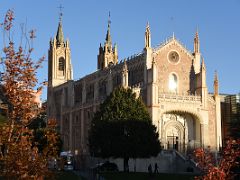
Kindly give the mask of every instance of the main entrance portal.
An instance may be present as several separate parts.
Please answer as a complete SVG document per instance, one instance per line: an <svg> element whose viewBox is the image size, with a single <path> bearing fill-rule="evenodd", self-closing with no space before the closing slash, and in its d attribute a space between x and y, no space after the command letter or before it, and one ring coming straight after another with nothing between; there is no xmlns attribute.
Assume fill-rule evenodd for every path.
<svg viewBox="0 0 240 180"><path fill-rule="evenodd" d="M168 149L170 150L174 149L179 151L182 152L186 152L186 150L192 146L199 145L200 145L200 124L198 119L189 114L167 113L162 115L162 127L161 140L162 144L164 147L164 149Z"/></svg>

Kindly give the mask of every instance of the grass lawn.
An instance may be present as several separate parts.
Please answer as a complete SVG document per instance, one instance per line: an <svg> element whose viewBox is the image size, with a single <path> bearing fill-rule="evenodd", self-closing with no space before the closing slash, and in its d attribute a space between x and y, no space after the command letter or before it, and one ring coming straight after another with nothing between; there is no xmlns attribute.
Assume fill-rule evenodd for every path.
<svg viewBox="0 0 240 180"><path fill-rule="evenodd" d="M131 173L117 172L118 173L111 172L107 172L109 173L103 173L102 176L107 180L193 180L194 178L194 176L193 175L183 174L164 174L166 173L158 174L154 175L154 173L151 177L148 173L140 173L142 172L133 173L129 172Z"/></svg>
<svg viewBox="0 0 240 180"><path fill-rule="evenodd" d="M59 171L58 173L57 171L56 180L84 180L86 179L82 178L79 176L75 174L73 173L75 172L69 171Z"/></svg>
<svg viewBox="0 0 240 180"><path fill-rule="evenodd" d="M81 178L81 177L75 174L73 173L75 172L67 171L56 171L56 173L53 178L44 178L47 180L55 179L58 180L86 180L85 178ZM0 180L4 180L4 178L0 176Z"/></svg>

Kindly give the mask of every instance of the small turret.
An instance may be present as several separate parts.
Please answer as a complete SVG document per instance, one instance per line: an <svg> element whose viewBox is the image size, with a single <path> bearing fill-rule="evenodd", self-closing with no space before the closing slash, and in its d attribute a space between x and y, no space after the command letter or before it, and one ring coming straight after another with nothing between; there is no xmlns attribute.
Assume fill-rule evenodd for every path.
<svg viewBox="0 0 240 180"><path fill-rule="evenodd" d="M208 105L208 92L206 80L206 68L205 63L203 57L202 60L200 72L200 84L201 82L200 87L201 89L200 94L202 97L203 108L205 108L206 109Z"/></svg>
<svg viewBox="0 0 240 180"><path fill-rule="evenodd" d="M151 69L152 63L152 55L151 40L151 36L149 22L147 22L145 33L145 45L144 49L146 60L146 69ZM146 82L147 78L147 75L145 71L144 80L145 78L144 82Z"/></svg>
<svg viewBox="0 0 240 180"><path fill-rule="evenodd" d="M113 55L114 53L114 59L113 57L114 64L117 64L118 62L118 50L116 42L114 45Z"/></svg>
<svg viewBox="0 0 240 180"><path fill-rule="evenodd" d="M206 71L206 68L205 63L203 57L202 59L201 68L201 72Z"/></svg>
<svg viewBox="0 0 240 180"><path fill-rule="evenodd" d="M125 88L129 87L128 86L128 70L126 60L124 60L124 62L122 72L122 86Z"/></svg>
<svg viewBox="0 0 240 180"><path fill-rule="evenodd" d="M118 54L117 45L115 42L114 47L114 52L113 50L114 54L118 55L116 54Z"/></svg>
<svg viewBox="0 0 240 180"><path fill-rule="evenodd" d="M194 43L194 54L199 53L200 53L200 41L199 40L198 29L195 34Z"/></svg>
<svg viewBox="0 0 240 180"><path fill-rule="evenodd" d="M206 68L205 63L203 57L202 60L200 73L201 75L201 85L203 88L207 87L206 80Z"/></svg>
<svg viewBox="0 0 240 180"><path fill-rule="evenodd" d="M151 35L149 23L148 21L147 24L145 32L145 48L151 48Z"/></svg>
<svg viewBox="0 0 240 180"><path fill-rule="evenodd" d="M193 54L194 56L194 69L196 74L199 73L200 69L200 62L201 58L200 49L200 42L199 40L198 29L195 34L194 41L194 50Z"/></svg>
<svg viewBox="0 0 240 180"><path fill-rule="evenodd" d="M218 78L217 71L215 71L214 78L214 96L219 95L219 87Z"/></svg>
<svg viewBox="0 0 240 180"><path fill-rule="evenodd" d="M99 50L99 54L103 54L103 50L104 51L102 46L100 42Z"/></svg>

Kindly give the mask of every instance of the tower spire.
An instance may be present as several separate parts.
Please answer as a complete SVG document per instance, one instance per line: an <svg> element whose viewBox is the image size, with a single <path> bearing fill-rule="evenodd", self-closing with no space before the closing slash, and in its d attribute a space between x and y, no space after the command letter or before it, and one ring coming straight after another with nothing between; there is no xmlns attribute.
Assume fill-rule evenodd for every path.
<svg viewBox="0 0 240 180"><path fill-rule="evenodd" d="M151 36L149 22L147 22L147 24L145 32L145 48L151 48Z"/></svg>
<svg viewBox="0 0 240 180"><path fill-rule="evenodd" d="M59 7L58 7L60 11L59 14L59 21L57 33L56 38L58 44L60 44L64 42L64 37L62 27L62 17L63 15L62 10L63 8L61 4Z"/></svg>
<svg viewBox="0 0 240 180"><path fill-rule="evenodd" d="M109 46L110 45L112 44L111 40L110 29L111 20L110 19L110 13L109 11L108 23L108 27L106 37L106 42Z"/></svg>

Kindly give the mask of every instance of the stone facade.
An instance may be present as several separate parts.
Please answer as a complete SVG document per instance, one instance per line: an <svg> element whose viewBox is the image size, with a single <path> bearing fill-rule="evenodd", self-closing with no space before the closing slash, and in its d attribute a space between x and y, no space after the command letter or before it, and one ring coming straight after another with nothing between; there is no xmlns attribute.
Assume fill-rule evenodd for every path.
<svg viewBox="0 0 240 180"><path fill-rule="evenodd" d="M48 108L47 113L49 118L56 118L59 126L60 133L64 143L64 150L70 150L76 154L84 155L88 155L88 132L92 118L99 106L112 91L116 87L120 85L125 87L132 88L144 101L152 118L152 122L156 125L162 145L165 149L176 149L181 152L185 153L189 149L199 146L210 146L213 150L217 150L222 145L221 134L221 123L220 100L218 93L218 80L216 75L214 81L214 87L215 91L213 95L209 94L206 82L206 66L201 58L199 37L197 31L194 40L194 51L190 52L173 36L156 48L151 48L151 36L149 24L147 25L145 33L145 46L142 52L126 59L122 61L118 61L117 45L112 46L110 31L110 22L109 20L107 33L104 46L100 44L98 58L98 70L76 81L73 81L70 54L69 41L64 41L62 29L62 22L59 23L58 31L56 37L50 41L49 56L49 63Z"/></svg>

